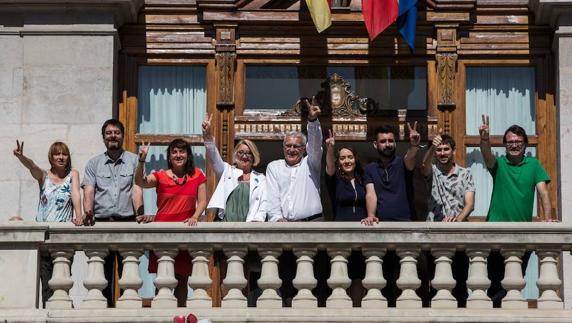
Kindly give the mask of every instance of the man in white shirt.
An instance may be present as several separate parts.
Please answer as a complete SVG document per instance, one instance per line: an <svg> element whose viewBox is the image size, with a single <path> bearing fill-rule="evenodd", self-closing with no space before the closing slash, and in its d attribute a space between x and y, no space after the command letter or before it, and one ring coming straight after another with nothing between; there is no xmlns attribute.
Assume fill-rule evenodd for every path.
<svg viewBox="0 0 572 323"><path fill-rule="evenodd" d="M322 208L320 196L320 182L322 155L322 132L318 118L321 111L313 97L311 105L306 99L308 109L307 138L302 132L291 132L286 134L283 143L284 159L276 160L268 164L266 172L267 192L269 209L268 214L269 221L275 222L300 221L312 221L322 217ZM306 151L307 155L303 156Z"/></svg>

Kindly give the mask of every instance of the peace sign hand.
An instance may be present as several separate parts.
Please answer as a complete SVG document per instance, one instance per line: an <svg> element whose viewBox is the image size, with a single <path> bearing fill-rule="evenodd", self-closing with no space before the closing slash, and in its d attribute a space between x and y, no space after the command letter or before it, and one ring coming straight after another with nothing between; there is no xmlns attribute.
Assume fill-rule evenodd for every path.
<svg viewBox="0 0 572 323"><path fill-rule="evenodd" d="M443 130L441 127L438 132L438 135L434 137L434 139L432 141L432 145L435 149L436 148L442 143L442 138Z"/></svg>
<svg viewBox="0 0 572 323"><path fill-rule="evenodd" d="M22 140L21 144L17 139L16 141L17 145L16 149L13 150L13 154L18 158L24 157L23 148L24 150L24 143Z"/></svg>
<svg viewBox="0 0 572 323"><path fill-rule="evenodd" d="M419 146L420 144L420 140L421 138L419 133L417 130L417 121L415 121L414 124L413 128L412 128L410 123L408 122L407 124L409 132L409 137L411 147L412 146Z"/></svg>
<svg viewBox="0 0 572 323"><path fill-rule="evenodd" d="M332 130L330 128L329 130L329 136L325 141L326 147L329 149L333 149L335 145L335 136Z"/></svg>
<svg viewBox="0 0 572 323"><path fill-rule="evenodd" d="M148 151L150 146L150 142L149 141L146 145L145 142L142 142L142 145L140 146L138 156L139 154L139 161L141 162L145 162Z"/></svg>
<svg viewBox="0 0 572 323"><path fill-rule="evenodd" d="M306 105L308 106L308 120L311 121L315 121L319 116L321 112L321 110L315 98L313 95L311 103L306 99L304 100Z"/></svg>
<svg viewBox="0 0 572 323"><path fill-rule="evenodd" d="M481 140L486 141L490 140L489 139L490 128L489 123L489 116L483 114L482 117L482 124L479 128L479 132Z"/></svg>
<svg viewBox="0 0 572 323"><path fill-rule="evenodd" d="M202 123L203 140L204 139L210 139L212 138L211 127L211 123L213 115L214 114L208 114L205 119Z"/></svg>

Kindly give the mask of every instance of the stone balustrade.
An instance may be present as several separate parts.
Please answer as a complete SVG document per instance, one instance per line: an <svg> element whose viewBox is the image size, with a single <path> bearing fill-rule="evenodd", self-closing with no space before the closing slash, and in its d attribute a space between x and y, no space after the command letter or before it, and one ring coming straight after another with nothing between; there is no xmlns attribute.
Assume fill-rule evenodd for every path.
<svg viewBox="0 0 572 323"><path fill-rule="evenodd" d="M187 302L187 309L203 310L214 315L236 311L247 316L252 312L239 312L248 308L247 287L253 283L249 276L251 265L246 256L250 252L256 252L260 258L258 265L260 275L256 282L260 292L256 300L256 310L286 310L291 307L303 312L313 310L324 315L345 309L352 310L353 282L349 273L356 263L349 262L351 251L359 251L363 257L364 276L358 278L363 288L357 302L365 311L382 311L390 306L406 312L426 309L453 310L469 314L471 310L486 311L529 311L559 313L568 320L572 314L563 308L561 275L558 264L559 256L572 250L572 226L553 223L382 223L370 228L356 223L200 223L195 227L169 223L155 223L143 225L132 223L98 223L92 227L76 227L66 224L0 224L0 257L4 278L17 279L19 269L7 265L6 258L15 256L14 249L23 253L36 252L35 257L29 257L26 266L37 266L38 252L49 252L53 260L53 274L48 286L54 291L46 306L47 310L107 310L107 301L101 291L109 284L104 276L104 258L111 252L118 251L124 259L119 285L122 292L116 304L116 308L141 310L144 303L137 291L142 285L139 269L139 258L145 251L154 252L157 257L158 267L154 284L157 290L149 309L178 311L173 289L177 283L174 270L175 257L179 251L191 253L193 270L187 284L193 291ZM499 251L505 262L504 278L501 283L506 292L500 309L493 309L493 302L486 293L491 284L487 271L487 257L491 251ZM537 285L540 292L536 309L529 309L529 302L522 295L524 283L521 262L526 251L535 251L539 260L539 274ZM70 268L73 251L84 251L88 259L88 275L80 282L72 278ZM455 251L467 255L466 281L456 281L452 269ZM68 292L74 283L84 285L88 293L76 309L73 305ZM9 286L0 286L0 297L24 299L37 297L38 292L20 293ZM213 266L213 255L223 255L225 264L220 281L213 280L209 266ZM458 283L467 284L466 308L460 308L452 291ZM288 275L284 276L280 268L281 256L286 252L294 256L296 260ZM326 253L329 259L328 274L318 275L317 253ZM325 295L315 289L320 277L326 277L323 282L332 290ZM220 301L212 298L210 291L212 284L221 284ZM384 271L393 269L385 262L390 253L394 256L395 277ZM0 300L0 319L3 309L36 307L27 305L5 305ZM287 300L287 294L280 289L288 284L295 289L293 297ZM392 302L382 289L391 286L397 293ZM324 300L324 308L318 304L321 296Z"/></svg>

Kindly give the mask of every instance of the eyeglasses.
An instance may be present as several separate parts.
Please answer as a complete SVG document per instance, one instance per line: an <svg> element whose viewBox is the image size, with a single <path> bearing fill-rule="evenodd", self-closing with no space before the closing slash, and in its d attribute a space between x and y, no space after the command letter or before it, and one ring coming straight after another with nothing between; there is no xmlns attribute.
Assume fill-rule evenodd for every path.
<svg viewBox="0 0 572 323"><path fill-rule="evenodd" d="M524 141L522 140L516 140L512 141L508 141L504 144L508 147L514 146L518 147L522 147L524 145Z"/></svg>
<svg viewBox="0 0 572 323"><path fill-rule="evenodd" d="M246 151L240 150L236 152L237 156L241 157L246 156L253 156L252 152L248 151Z"/></svg>
<svg viewBox="0 0 572 323"><path fill-rule="evenodd" d="M284 144L284 148L295 149L300 149L304 147L303 145L295 144Z"/></svg>

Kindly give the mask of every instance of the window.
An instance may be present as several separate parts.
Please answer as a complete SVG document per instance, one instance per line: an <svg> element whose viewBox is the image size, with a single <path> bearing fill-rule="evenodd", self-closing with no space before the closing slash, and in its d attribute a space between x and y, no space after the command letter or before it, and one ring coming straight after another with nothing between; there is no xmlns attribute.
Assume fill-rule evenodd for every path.
<svg viewBox="0 0 572 323"><path fill-rule="evenodd" d="M245 108L252 111L267 112L282 112L288 110L300 97L311 97L322 89L322 83L330 76L337 73L351 85L353 91L359 96L372 99L379 110L387 110L407 109L412 110L426 110L427 104L427 74L426 67L418 66L327 66L252 65L246 65L246 99Z"/></svg>

